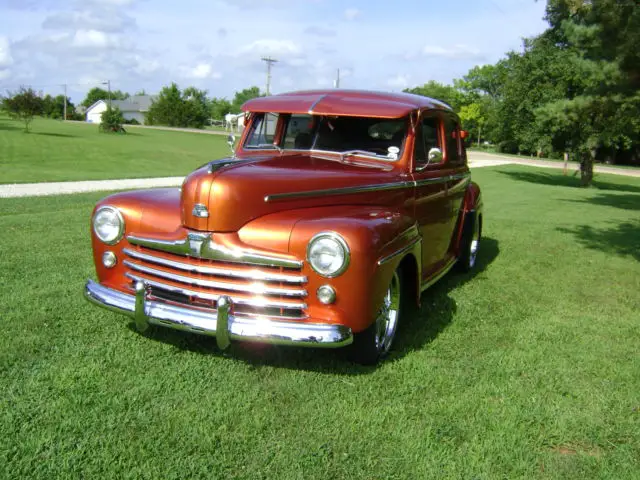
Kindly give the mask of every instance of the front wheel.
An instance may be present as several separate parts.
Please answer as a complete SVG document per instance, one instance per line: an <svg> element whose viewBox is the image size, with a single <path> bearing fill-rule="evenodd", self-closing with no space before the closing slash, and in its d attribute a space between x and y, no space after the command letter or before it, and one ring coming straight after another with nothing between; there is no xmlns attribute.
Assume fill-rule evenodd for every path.
<svg viewBox="0 0 640 480"><path fill-rule="evenodd" d="M384 297L383 304L378 313L374 322L365 330L359 333L354 336L354 341L351 347L351 357L355 362L367 365L375 364L385 356L387 355L391 347L397 330L401 314L401 300L402 284L400 272L397 269L392 278Z"/></svg>

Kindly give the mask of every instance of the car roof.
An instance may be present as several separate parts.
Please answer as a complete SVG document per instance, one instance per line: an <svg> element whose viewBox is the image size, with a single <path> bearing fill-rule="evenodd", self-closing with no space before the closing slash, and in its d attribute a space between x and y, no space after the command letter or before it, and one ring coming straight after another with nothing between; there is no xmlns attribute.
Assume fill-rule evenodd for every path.
<svg viewBox="0 0 640 480"><path fill-rule="evenodd" d="M407 93L390 93L359 90L329 89L325 90L313 90L293 92L255 98L246 102L242 107L243 111L265 113L269 112L280 113L355 116L386 118L400 118L417 109L426 108L452 111L451 107L445 103L431 98Z"/></svg>

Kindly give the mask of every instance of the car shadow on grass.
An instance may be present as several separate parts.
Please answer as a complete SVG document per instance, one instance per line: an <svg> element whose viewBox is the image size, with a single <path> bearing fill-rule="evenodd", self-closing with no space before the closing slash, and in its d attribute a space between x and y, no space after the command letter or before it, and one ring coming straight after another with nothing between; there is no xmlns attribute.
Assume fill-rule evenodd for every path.
<svg viewBox="0 0 640 480"><path fill-rule="evenodd" d="M378 366L364 366L355 364L348 359L348 348L338 349L304 348L277 346L276 345L235 342L224 352L217 348L215 338L177 331L159 327L152 327L142 335L152 340L173 345L179 350L217 356L243 362L254 368L272 367L332 374L355 375L373 373ZM457 311L456 301L450 297L450 292L470 281L485 270L499 256L499 245L497 240L489 237L483 237L478 255L475 268L470 273L457 273L455 268L421 296L421 309L405 317L405 324L399 328L392 352L382 363L392 362L400 359L414 351L426 348L453 320ZM136 331L135 324L130 322L129 329Z"/></svg>
<svg viewBox="0 0 640 480"><path fill-rule="evenodd" d="M549 172L531 172L500 170L496 170L501 174L516 180L536 184L551 186L557 186L577 188L582 188L579 176L567 175L566 176L561 173ZM635 186L622 183L616 183L600 181L596 177L593 182L592 186L599 190L609 190L636 193L640 193L640 187Z"/></svg>

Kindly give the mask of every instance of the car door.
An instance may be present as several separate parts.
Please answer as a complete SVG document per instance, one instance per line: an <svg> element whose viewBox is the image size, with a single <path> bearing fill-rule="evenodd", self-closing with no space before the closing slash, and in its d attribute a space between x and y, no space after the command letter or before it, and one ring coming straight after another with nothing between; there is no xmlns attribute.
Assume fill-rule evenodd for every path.
<svg viewBox="0 0 640 480"><path fill-rule="evenodd" d="M447 193L449 204L449 216L447 230L451 245L461 218L460 214L467 186L470 180L469 171L466 160L466 155L462 141L460 127L456 116L452 114L447 114L443 116L443 130L445 142L444 157L446 168L446 173L449 177L447 183Z"/></svg>
<svg viewBox="0 0 640 480"><path fill-rule="evenodd" d="M429 111L423 113L417 126L415 136L412 172L413 179L416 183L414 210L416 220L419 226L422 237L422 262L423 280L427 279L434 273L440 269L448 259L447 254L451 238L450 231L451 207L447 194L447 166L442 155L444 144L443 115L439 112Z"/></svg>

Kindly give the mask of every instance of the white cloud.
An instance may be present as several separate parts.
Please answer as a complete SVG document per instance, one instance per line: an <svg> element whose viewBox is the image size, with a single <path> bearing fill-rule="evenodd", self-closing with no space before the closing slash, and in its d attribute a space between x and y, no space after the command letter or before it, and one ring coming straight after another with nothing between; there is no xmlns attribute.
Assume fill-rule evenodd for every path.
<svg viewBox="0 0 640 480"><path fill-rule="evenodd" d="M467 60L480 59L484 58L483 54L478 50L466 45L458 44L446 48L441 46L427 45L422 49L423 55L430 57L438 57L452 59L463 59Z"/></svg>
<svg viewBox="0 0 640 480"><path fill-rule="evenodd" d="M392 77L387 80L387 85L393 88L403 89L409 87L410 76L403 74L399 74L393 77Z"/></svg>
<svg viewBox="0 0 640 480"><path fill-rule="evenodd" d="M301 53L301 48L292 41L288 40L265 39L261 39L253 42L240 48L237 54L240 55L244 55L250 53L276 55L296 55Z"/></svg>
<svg viewBox="0 0 640 480"><path fill-rule="evenodd" d="M218 79L222 77L221 73L214 71L212 65L202 62L193 67L182 67L181 72L182 76L186 78L193 79Z"/></svg>
<svg viewBox="0 0 640 480"><path fill-rule="evenodd" d="M13 59L11 54L11 50L8 38L0 36L0 71L7 69L13 64Z"/></svg>
<svg viewBox="0 0 640 480"><path fill-rule="evenodd" d="M72 46L82 48L86 47L101 48L117 47L120 43L117 37L98 30L77 30L72 41Z"/></svg>
<svg viewBox="0 0 640 480"><path fill-rule="evenodd" d="M355 8L349 8L344 11L344 16L347 20L351 21L356 19L357 18L361 15L361 11L359 9Z"/></svg>

